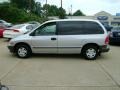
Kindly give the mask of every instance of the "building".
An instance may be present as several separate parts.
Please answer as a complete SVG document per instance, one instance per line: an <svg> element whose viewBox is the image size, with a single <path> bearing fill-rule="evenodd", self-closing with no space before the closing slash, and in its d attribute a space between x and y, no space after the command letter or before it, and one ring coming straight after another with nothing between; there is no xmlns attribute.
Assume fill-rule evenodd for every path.
<svg viewBox="0 0 120 90"><path fill-rule="evenodd" d="M112 15L104 11L102 11L98 13L93 16L94 18L94 19L98 20L103 23L113 26L120 26L120 16L118 15Z"/></svg>
<svg viewBox="0 0 120 90"><path fill-rule="evenodd" d="M99 12L92 16L68 16L65 18L72 19L92 19L99 20L101 23L110 25L111 26L120 26L120 15L116 14L117 15L112 15L104 11L100 11L102 12ZM49 19L58 19L58 17L56 16L52 16L54 17L49 17Z"/></svg>

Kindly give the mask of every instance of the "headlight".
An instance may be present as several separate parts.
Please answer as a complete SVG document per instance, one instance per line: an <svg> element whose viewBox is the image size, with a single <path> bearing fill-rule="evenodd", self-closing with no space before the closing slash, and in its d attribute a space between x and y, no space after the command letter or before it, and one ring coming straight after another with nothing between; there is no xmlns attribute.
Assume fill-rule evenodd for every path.
<svg viewBox="0 0 120 90"><path fill-rule="evenodd" d="M111 31L110 36L111 37L113 37L113 33Z"/></svg>

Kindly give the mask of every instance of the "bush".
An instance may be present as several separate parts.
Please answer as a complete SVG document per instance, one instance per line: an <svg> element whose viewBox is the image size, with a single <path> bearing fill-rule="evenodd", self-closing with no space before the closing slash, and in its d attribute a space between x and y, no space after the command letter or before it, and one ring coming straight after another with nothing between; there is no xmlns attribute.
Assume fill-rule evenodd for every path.
<svg viewBox="0 0 120 90"><path fill-rule="evenodd" d="M40 23L44 21L44 18L40 18L40 17L36 15L31 13L27 13L27 12L21 9L19 9L13 5L8 4L10 3L6 3L4 4L0 4L0 19L2 19L15 24L20 23L31 21L36 21L40 22Z"/></svg>
<svg viewBox="0 0 120 90"><path fill-rule="evenodd" d="M59 11L59 19L65 19L66 17L65 18L66 14L66 11L62 8L60 6Z"/></svg>

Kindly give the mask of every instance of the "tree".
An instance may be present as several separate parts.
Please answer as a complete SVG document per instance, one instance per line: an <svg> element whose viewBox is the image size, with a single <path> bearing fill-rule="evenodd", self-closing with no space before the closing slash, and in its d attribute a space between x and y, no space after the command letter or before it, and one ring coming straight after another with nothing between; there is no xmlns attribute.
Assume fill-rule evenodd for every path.
<svg viewBox="0 0 120 90"><path fill-rule="evenodd" d="M21 9L28 10L32 11L33 7L34 9L35 1L33 0L10 0L11 4L16 4L17 7Z"/></svg>
<svg viewBox="0 0 120 90"><path fill-rule="evenodd" d="M79 10L78 10L72 15L75 16L86 16Z"/></svg>
<svg viewBox="0 0 120 90"><path fill-rule="evenodd" d="M66 13L65 8L64 10L61 6L59 9L59 15L58 15L60 19L65 19Z"/></svg>
<svg viewBox="0 0 120 90"><path fill-rule="evenodd" d="M50 16L57 16L59 13L59 8L58 10L57 6L53 5L51 5L49 9L48 7L49 15Z"/></svg>
<svg viewBox="0 0 120 90"><path fill-rule="evenodd" d="M42 16L42 7L40 2L36 2L34 8L34 10L32 12L39 16Z"/></svg>
<svg viewBox="0 0 120 90"><path fill-rule="evenodd" d="M31 14L31 15L26 12L22 9L20 9L16 7L15 6L8 3L4 3L0 4L0 12L4 12L5 13L0 13L0 18L9 22L17 24L15 23L21 23L31 21L36 21L40 22L45 21L43 19L32 13Z"/></svg>
<svg viewBox="0 0 120 90"><path fill-rule="evenodd" d="M43 6L43 10L46 11L46 15L49 16L59 16L60 19L64 19L66 15L66 13L65 9L61 8L62 7L58 8L56 5L52 5L46 4Z"/></svg>
<svg viewBox="0 0 120 90"><path fill-rule="evenodd" d="M48 17L49 16L58 16L59 14L59 9L56 7L58 6L46 4L43 6L43 10L46 11Z"/></svg>

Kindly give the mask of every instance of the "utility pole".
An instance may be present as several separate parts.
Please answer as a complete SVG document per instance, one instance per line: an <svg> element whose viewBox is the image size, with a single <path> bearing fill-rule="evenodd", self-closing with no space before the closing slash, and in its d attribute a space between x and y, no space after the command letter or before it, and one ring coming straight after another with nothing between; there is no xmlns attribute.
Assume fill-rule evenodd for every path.
<svg viewBox="0 0 120 90"><path fill-rule="evenodd" d="M70 10L71 14L71 20L72 18L72 3L71 6L71 12Z"/></svg>
<svg viewBox="0 0 120 90"><path fill-rule="evenodd" d="M47 4L47 0L46 0L46 4Z"/></svg>
<svg viewBox="0 0 120 90"><path fill-rule="evenodd" d="M62 0L61 0L61 8L64 6L62 4L63 4Z"/></svg>
<svg viewBox="0 0 120 90"><path fill-rule="evenodd" d="M45 11L46 15L46 19L48 15L47 16L48 10L47 3L49 2L46 0L46 4L45 2L46 6L46 13Z"/></svg>

